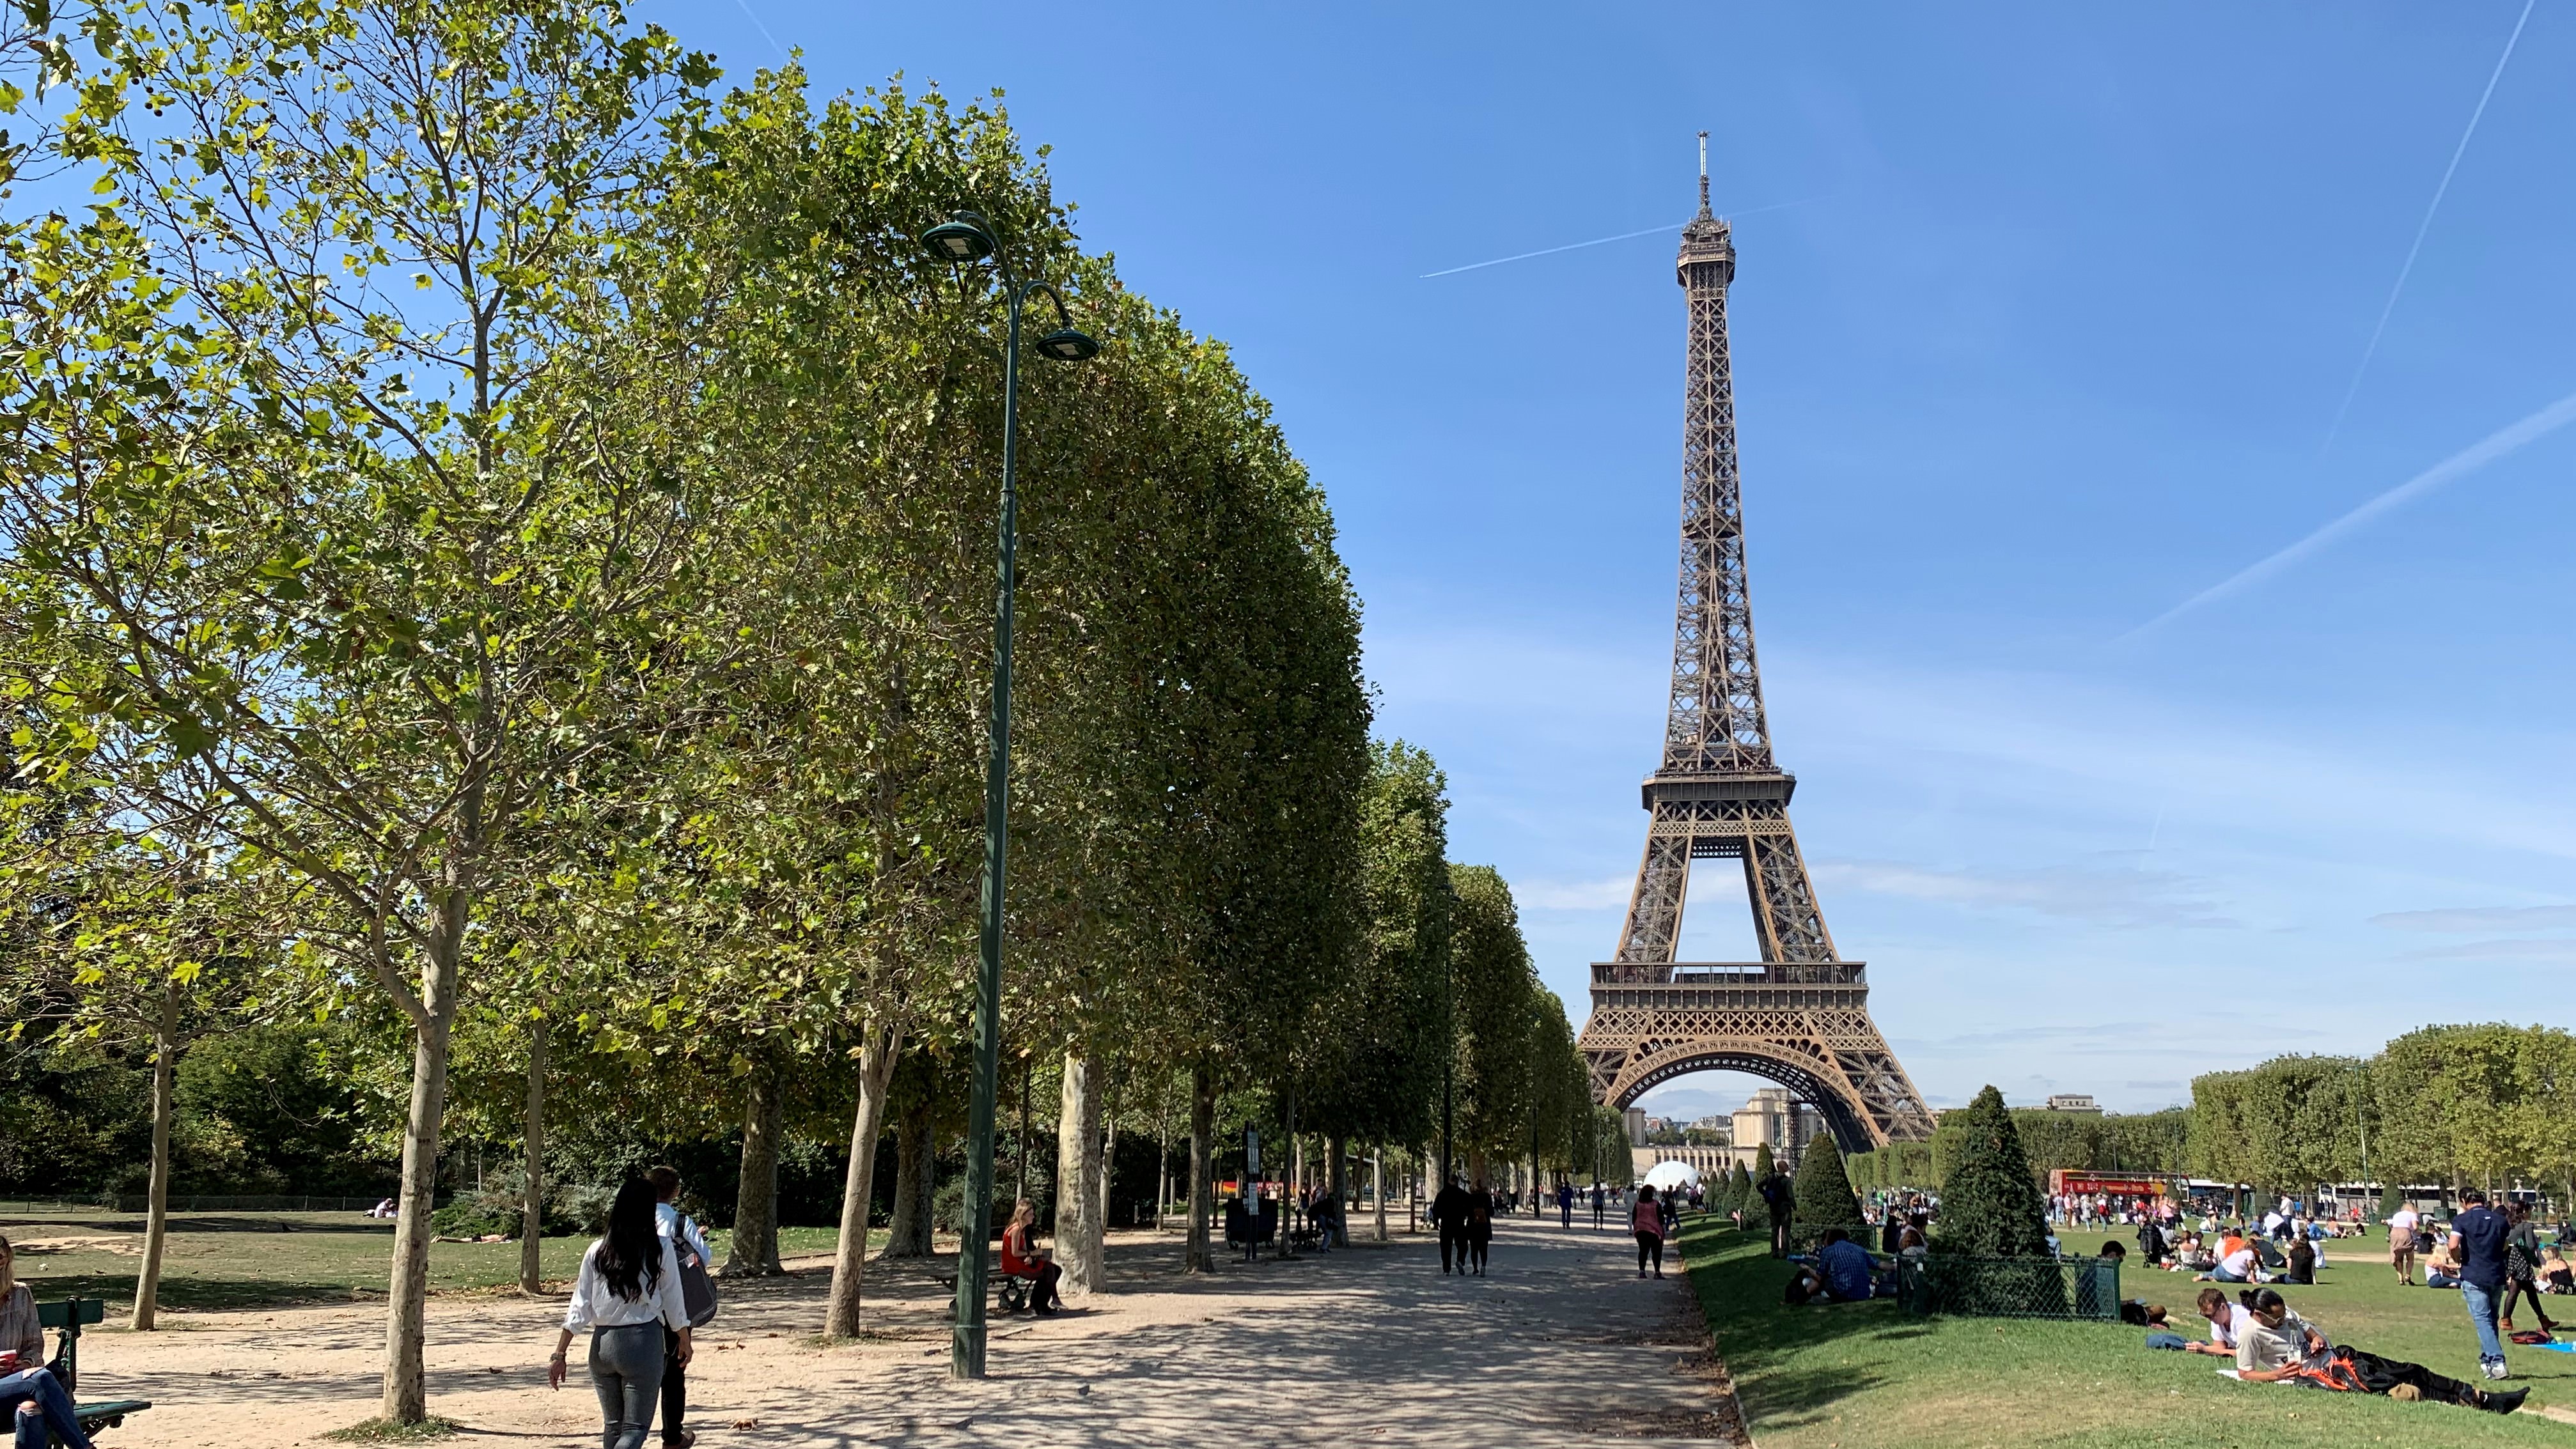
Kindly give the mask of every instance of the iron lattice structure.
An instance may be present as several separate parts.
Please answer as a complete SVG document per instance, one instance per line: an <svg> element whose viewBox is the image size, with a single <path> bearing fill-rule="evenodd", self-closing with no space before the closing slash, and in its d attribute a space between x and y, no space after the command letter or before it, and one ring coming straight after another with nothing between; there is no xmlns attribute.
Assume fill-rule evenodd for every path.
<svg viewBox="0 0 2576 1449"><path fill-rule="evenodd" d="M1837 957L1787 813L1796 780L1776 764L1763 705L1749 603L1726 307L1736 261L1729 225L1710 211L1703 133L1699 213L1683 230L1676 275L1687 296L1689 332L1678 597L1668 726L1659 767L1641 788L1651 825L1615 960L1593 966L1592 1011L1580 1039L1599 1100L1623 1108L1654 1084L1691 1071L1726 1068L1764 1076L1817 1104L1844 1150L1929 1137L1933 1118L1868 1013L1865 966ZM1693 859L1742 859L1762 961L1737 964L1683 964L1674 960Z"/></svg>

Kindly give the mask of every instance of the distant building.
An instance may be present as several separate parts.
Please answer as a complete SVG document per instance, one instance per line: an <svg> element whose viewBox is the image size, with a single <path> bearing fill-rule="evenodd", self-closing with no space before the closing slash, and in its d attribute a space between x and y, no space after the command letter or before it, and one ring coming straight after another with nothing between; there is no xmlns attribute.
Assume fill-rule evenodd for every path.
<svg viewBox="0 0 2576 1449"><path fill-rule="evenodd" d="M2103 1111L2091 1094L2051 1094L2047 1100L2046 1109L2053 1112L2102 1115Z"/></svg>
<svg viewBox="0 0 2576 1449"><path fill-rule="evenodd" d="M1631 1107L1624 1110L1622 1115L1628 1141L1632 1148L1641 1147L1646 1143L1647 1117L1643 1109Z"/></svg>
<svg viewBox="0 0 2576 1449"><path fill-rule="evenodd" d="M1824 1131L1821 1113L1811 1104L1795 1099L1786 1088L1768 1087L1759 1090L1729 1117L1730 1145L1726 1150L1731 1160L1752 1168L1762 1146L1770 1146L1775 1163L1785 1170L1793 1168L1804 1145Z"/></svg>

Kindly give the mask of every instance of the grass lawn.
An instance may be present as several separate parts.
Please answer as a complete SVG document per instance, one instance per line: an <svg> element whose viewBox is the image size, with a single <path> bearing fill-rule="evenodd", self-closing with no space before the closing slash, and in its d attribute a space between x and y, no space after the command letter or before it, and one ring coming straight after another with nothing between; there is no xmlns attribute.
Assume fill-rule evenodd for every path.
<svg viewBox="0 0 2576 1449"><path fill-rule="evenodd" d="M206 1213L171 1215L159 1301L173 1310L223 1310L302 1303L382 1300L387 1282L394 1225L349 1213ZM76 1295L110 1299L112 1316L130 1306L140 1268L143 1215L75 1209L46 1209L0 1217L0 1230L17 1245L18 1273L41 1301ZM516 1289L521 1246L514 1241L488 1244L434 1243L431 1249L432 1291L447 1293ZM549 1280L571 1280L589 1239L549 1238L541 1242L541 1260ZM782 1228L780 1250L788 1256L834 1251L836 1228ZM730 1245L728 1232L708 1232L719 1264Z"/></svg>
<svg viewBox="0 0 2576 1449"><path fill-rule="evenodd" d="M1788 1309L1780 1301L1788 1269L1767 1257L1767 1234L1742 1233L1705 1218L1683 1228L1679 1243L1713 1335L1762 1449L2082 1445L2092 1449L2169 1445L2206 1449L2336 1449L2376 1445L2576 1445L2576 1426L2531 1412L2542 1404L2576 1410L2576 1355L2509 1349L2516 1387L2532 1388L2525 1410L2510 1416L2280 1385L2244 1384L2217 1376L2218 1359L2143 1348L2144 1331L2130 1326L1902 1315L1893 1302ZM2476 1342L2456 1292L2400 1287L2363 1240L2330 1245L2318 1286L2282 1289L2291 1306L2340 1342L2465 1378L2476 1372ZM2198 1287L2186 1273L2123 1272L2122 1296L2168 1305L2180 1331L2206 1327L2190 1309ZM2069 1249L2096 1249L2102 1234L2069 1233Z"/></svg>

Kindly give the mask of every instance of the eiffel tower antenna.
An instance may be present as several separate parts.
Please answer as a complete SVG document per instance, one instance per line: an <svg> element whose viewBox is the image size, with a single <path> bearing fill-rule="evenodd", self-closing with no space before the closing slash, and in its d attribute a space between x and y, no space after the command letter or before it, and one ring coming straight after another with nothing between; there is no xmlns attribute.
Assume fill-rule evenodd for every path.
<svg viewBox="0 0 2576 1449"><path fill-rule="evenodd" d="M1663 1080L1701 1070L1735 1070L1770 1078L1817 1107L1844 1150L1862 1150L1930 1136L1934 1120L1868 1013L1864 963L1841 960L1823 918L1786 809L1797 783L1774 759L1759 679L1749 601L1726 308L1736 258L1729 225L1708 209L1705 131L1701 133L1701 213L1684 228L1675 273L1686 293L1688 342L1676 634L1666 730L1659 766L1641 787L1651 826L1615 960L1593 965L1592 1012L1580 1038L1599 1100L1623 1108ZM1675 958L1692 859L1741 859L1762 960L1748 963L1679 963Z"/></svg>

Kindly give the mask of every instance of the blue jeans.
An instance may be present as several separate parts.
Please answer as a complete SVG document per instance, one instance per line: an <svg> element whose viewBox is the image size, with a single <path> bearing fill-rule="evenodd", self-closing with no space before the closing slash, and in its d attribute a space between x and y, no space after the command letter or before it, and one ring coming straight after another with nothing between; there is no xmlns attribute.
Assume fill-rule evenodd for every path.
<svg viewBox="0 0 2576 1449"><path fill-rule="evenodd" d="M2505 1353L2498 1333L2497 1308L2501 1293L2464 1280L2460 1286L2469 1316L2478 1333L2482 1364L2502 1364L2505 1360Z"/></svg>
<svg viewBox="0 0 2576 1449"><path fill-rule="evenodd" d="M91 1441L82 1431L74 1415L72 1402L58 1380L45 1368L36 1368L0 1377L0 1407L14 1412L16 1449L49 1449L48 1430L71 1449L92 1449Z"/></svg>
<svg viewBox="0 0 2576 1449"><path fill-rule="evenodd" d="M665 1348L659 1321L594 1329L587 1363L603 1412L602 1449L641 1449L656 1414L665 1367Z"/></svg>

